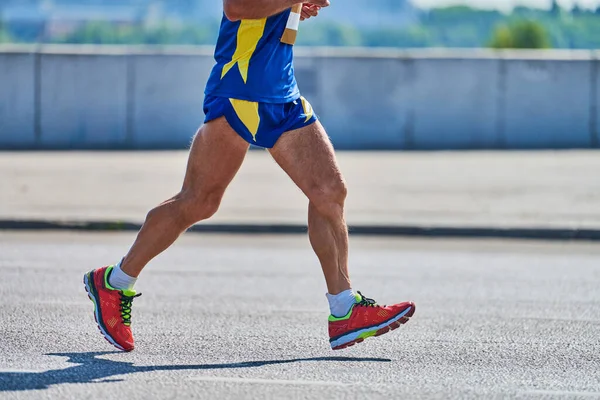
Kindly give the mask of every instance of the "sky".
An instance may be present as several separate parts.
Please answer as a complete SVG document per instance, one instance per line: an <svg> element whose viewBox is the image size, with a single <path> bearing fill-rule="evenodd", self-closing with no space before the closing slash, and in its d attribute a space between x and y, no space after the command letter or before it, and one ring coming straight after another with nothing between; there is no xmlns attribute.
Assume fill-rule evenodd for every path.
<svg viewBox="0 0 600 400"><path fill-rule="evenodd" d="M509 9L516 5L522 5L543 8L549 8L552 0L412 0L413 3L419 6L426 8L437 6L464 4L480 8L493 8L505 10ZM558 0L558 3L565 7L570 9L576 3L585 8L595 8L600 5L600 0Z"/></svg>

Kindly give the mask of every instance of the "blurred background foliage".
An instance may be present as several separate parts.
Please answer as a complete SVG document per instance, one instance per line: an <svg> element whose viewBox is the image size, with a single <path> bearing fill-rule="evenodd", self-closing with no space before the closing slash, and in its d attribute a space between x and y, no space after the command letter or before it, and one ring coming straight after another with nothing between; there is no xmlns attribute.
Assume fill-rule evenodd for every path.
<svg viewBox="0 0 600 400"><path fill-rule="evenodd" d="M382 0L375 5L369 4L369 13L360 16L360 9L346 8L324 10L318 18L303 23L298 41L300 45L394 47L408 48L421 47L440 47L545 48L587 49L600 47L600 9L583 9L577 6L570 10L563 9L555 1L550 9L517 7L509 12L477 9L465 6L446 7L421 10L402 0ZM44 7L32 0L20 0L17 7L15 1L0 0L0 6L5 5L0 22L0 42L22 42L109 44L179 44L214 45L217 36L220 16L220 2L212 2L210 8L202 7L203 1L174 0L170 3L139 0L122 1L114 4L108 0L86 1L84 6L75 0L56 1ZM93 7L96 17L84 15ZM356 6L364 6L365 2L356 2Z"/></svg>

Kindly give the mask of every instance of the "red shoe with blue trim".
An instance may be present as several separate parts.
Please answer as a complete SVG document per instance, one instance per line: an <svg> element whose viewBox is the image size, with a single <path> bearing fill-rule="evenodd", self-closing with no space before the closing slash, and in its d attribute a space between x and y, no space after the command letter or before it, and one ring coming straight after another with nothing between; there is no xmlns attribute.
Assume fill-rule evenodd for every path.
<svg viewBox="0 0 600 400"><path fill-rule="evenodd" d="M330 343L333 350L340 350L361 342L368 337L379 336L397 328L406 323L414 314L416 308L414 302L406 302L389 306L380 306L373 300L365 297L359 292L356 293L356 302L345 317L338 318L331 315L329 318L329 329Z"/></svg>
<svg viewBox="0 0 600 400"><path fill-rule="evenodd" d="M134 298L142 296L133 290L119 290L110 286L108 279L114 266L110 266L93 270L84 275L84 284L89 298L94 304L94 316L100 331L108 342L119 349L128 352L134 349L134 340L131 328L131 316L132 302Z"/></svg>

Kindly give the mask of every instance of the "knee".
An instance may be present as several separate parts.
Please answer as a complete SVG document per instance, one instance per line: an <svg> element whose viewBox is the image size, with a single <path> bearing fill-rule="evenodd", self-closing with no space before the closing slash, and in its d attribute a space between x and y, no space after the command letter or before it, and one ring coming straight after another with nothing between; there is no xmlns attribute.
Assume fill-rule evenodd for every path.
<svg viewBox="0 0 600 400"><path fill-rule="evenodd" d="M223 195L223 191L218 189L208 190L204 192L192 195L186 196L184 201L182 202L181 213L184 221L190 225L211 218L219 209L221 201Z"/></svg>
<svg viewBox="0 0 600 400"><path fill-rule="evenodd" d="M308 195L310 201L317 210L320 213L326 216L335 216L343 214L344 206L348 191L345 181L341 178L316 186L309 190Z"/></svg>
<svg viewBox="0 0 600 400"><path fill-rule="evenodd" d="M194 193L183 191L165 203L151 211L148 216L149 219L155 214L159 213L161 208L166 206L170 208L173 221L184 229L196 223L211 217L218 211L224 191L216 189L198 193Z"/></svg>

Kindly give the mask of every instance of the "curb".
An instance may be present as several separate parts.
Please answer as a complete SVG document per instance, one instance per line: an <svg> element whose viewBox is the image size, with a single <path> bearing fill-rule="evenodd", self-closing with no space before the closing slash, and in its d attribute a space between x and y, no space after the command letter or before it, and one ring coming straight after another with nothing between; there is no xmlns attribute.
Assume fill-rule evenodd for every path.
<svg viewBox="0 0 600 400"><path fill-rule="evenodd" d="M444 238L488 238L511 239L552 240L567 241L600 241L600 229L541 228L504 228L482 227L443 227L403 226L378 226L361 225L349 227L349 234L359 236L392 236L415 237ZM32 220L0 220L0 230L27 231L77 231L100 232L136 232L141 228L141 224L122 221L54 221ZM198 224L190 228L187 232L208 233L251 234L305 234L308 226L291 224Z"/></svg>

